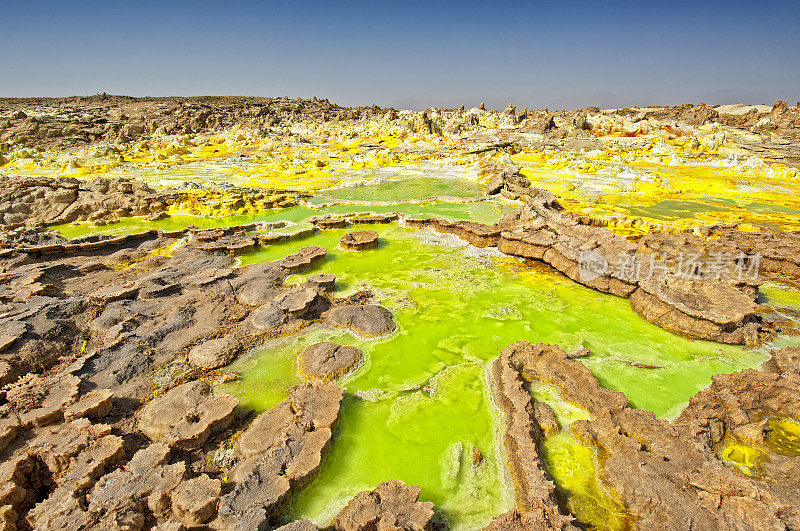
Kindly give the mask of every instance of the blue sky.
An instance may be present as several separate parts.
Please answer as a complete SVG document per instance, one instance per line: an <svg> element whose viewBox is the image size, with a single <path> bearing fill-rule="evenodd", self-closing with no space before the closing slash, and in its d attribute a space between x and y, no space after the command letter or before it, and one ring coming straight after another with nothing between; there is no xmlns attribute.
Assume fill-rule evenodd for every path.
<svg viewBox="0 0 800 531"><path fill-rule="evenodd" d="M768 103L775 99L800 100L800 13L796 2L501 2L224 2L10 1L0 3L0 96L56 96L99 93L142 95L250 95L324 97L342 105L450 106L483 102L500 107L509 101L530 107L664 103L737 99Z"/></svg>

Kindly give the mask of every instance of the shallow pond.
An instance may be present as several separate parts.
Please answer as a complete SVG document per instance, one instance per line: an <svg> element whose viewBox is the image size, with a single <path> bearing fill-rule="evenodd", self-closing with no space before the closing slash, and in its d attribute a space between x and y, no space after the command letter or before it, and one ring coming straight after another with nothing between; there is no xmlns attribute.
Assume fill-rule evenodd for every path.
<svg viewBox="0 0 800 531"><path fill-rule="evenodd" d="M318 195L309 198L306 204L288 208L278 208L247 214L214 217L176 214L162 220L148 221L142 217L129 217L108 225L94 226L87 222L50 226L66 238L71 239L93 234L106 234L113 235L128 234L152 229L181 230L191 225L203 229L246 224L261 221L278 221L301 222L322 214L381 213L397 212L415 218L432 217L492 224L500 220L505 214L519 208L519 203L500 198L464 203L437 200L393 205L350 205L338 204L325 206L332 198L378 201L393 201L401 199L422 199L435 196L468 197L479 195L482 191L480 185L470 180L454 178L413 177L401 180L393 180L361 186L355 186L326 190L327 197Z"/></svg>
<svg viewBox="0 0 800 531"><path fill-rule="evenodd" d="M363 340L345 331L319 327L306 330L297 337L273 341L230 366L241 373L242 378L221 388L242 398L245 404L258 410L267 409L285 397L287 388L298 381L294 365L297 354L310 343L327 340L356 345L367 354L359 371L339 382L347 392L335 441L317 479L293 501L290 517L306 517L325 525L353 495L392 477L421 486L423 499L433 501L456 529L475 529L514 504L506 482L497 418L483 378L487 365L506 345L519 340L554 343L569 351L587 346L593 353L581 360L604 385L626 393L632 406L649 409L661 418L676 416L691 396L710 383L711 375L759 365L766 357L763 351L681 338L646 322L631 311L629 301L585 288L548 269L498 255L495 251L469 247L455 237L391 225L370 227L381 233L379 248L361 252L338 250L337 243L347 229L322 231L305 240L281 243L241 257L243 264L276 260L308 244L328 248L327 260L303 276L290 277L287 282L299 281L308 274L320 272L337 274L338 297L363 287L376 291L379 302L392 310L399 330L387 339ZM575 468L559 458L582 450L554 443L550 455L554 472ZM473 446L484 455L484 464L473 469L470 458ZM641 369L631 364L639 361L659 368Z"/></svg>
<svg viewBox="0 0 800 531"><path fill-rule="evenodd" d="M339 200L376 201L395 201L416 200L439 196L460 197L471 197L483 195L483 188L479 183L465 179L453 178L421 177L413 177L399 180L394 180L378 183L369 183L356 186L351 186L319 191L321 195Z"/></svg>

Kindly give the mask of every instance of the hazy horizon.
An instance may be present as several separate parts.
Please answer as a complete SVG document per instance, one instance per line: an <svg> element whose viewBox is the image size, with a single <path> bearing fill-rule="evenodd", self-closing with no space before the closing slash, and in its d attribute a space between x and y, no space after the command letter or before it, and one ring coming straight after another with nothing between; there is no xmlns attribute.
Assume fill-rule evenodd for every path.
<svg viewBox="0 0 800 531"><path fill-rule="evenodd" d="M411 2L399 6L356 2L345 4L270 2L261 4L188 2L119 4L88 2L75 6L49 1L7 4L0 26L0 39L6 52L0 60L0 97L67 96L103 93L137 96L221 95L319 97L345 106L372 105L414 108L473 106L483 102L490 108L503 108L508 103L531 108L617 107L707 102L711 104L740 103L769 105L781 98L793 105L800 97L800 14L793 3L780 1L751 5L744 2L673 3L658 5L624 2L555 4L531 2L487 6L476 2Z"/></svg>

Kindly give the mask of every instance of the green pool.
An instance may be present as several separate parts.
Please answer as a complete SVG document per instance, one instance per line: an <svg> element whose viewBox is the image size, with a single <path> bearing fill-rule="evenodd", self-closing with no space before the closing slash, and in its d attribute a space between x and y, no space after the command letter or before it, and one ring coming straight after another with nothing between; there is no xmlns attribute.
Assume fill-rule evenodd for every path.
<svg viewBox="0 0 800 531"><path fill-rule="evenodd" d="M289 387L298 381L294 365L297 354L307 345L325 339L358 346L367 354L360 370L339 382L347 391L332 449L315 481L296 497L288 513L291 518L307 517L319 525L326 525L353 495L392 477L421 486L424 500L433 501L455 529L476 529L514 505L508 486L498 428L498 412L492 404L484 378L488 362L510 343L520 340L552 342L569 351L587 346L593 354L581 359L603 385L625 392L633 406L649 409L662 419L676 416L691 396L709 384L712 375L758 366L766 357L764 351L681 338L644 321L630 309L629 301L585 288L548 269L464 245L456 237L391 225L368 227L380 232L379 248L361 252L339 250L336 243L348 229L323 231L305 240L277 244L242 257L242 264L276 260L307 244L328 248L328 260L306 274L321 272L337 274L338 296L366 287L376 292L379 302L392 310L399 330L387 339L363 340L345 331L314 327L295 337L272 341L229 367L240 372L243 378L220 387L256 410L265 410L284 398ZM585 468L585 450L558 439L549 444L548 457L554 476ZM482 452L485 464L472 468L472 447ZM626 362L641 362L661 368L639 369ZM292 283L304 276L287 278ZM569 464L576 454L582 458Z"/></svg>

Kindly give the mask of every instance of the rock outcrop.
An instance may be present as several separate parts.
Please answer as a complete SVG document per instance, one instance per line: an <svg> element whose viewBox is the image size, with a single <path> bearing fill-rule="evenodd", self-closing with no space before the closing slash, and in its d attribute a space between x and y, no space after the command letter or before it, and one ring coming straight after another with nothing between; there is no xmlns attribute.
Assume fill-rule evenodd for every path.
<svg viewBox="0 0 800 531"><path fill-rule="evenodd" d="M223 366L229 363L237 354L241 348L241 344L237 339L230 337L223 337L206 341L192 348L189 353L188 358L188 362L193 366L205 369L215 369Z"/></svg>
<svg viewBox="0 0 800 531"><path fill-rule="evenodd" d="M732 374L714 376L712 386L695 395L675 422L676 427L701 445L706 452L712 452L736 466L742 466L758 489L768 492L774 504L783 508L782 519L790 529L800 519L800 488L796 482L785 481L797 475L800 466L800 348L786 348L772 352L771 359L764 364L760 371L747 370ZM748 452L751 457L737 460L736 449Z"/></svg>
<svg viewBox="0 0 800 531"><path fill-rule="evenodd" d="M369 304L365 305L348 305L336 306L327 311L324 315L325 321L339 328L346 328L363 337L380 337L390 334L396 330L397 326L394 322L391 312L382 306Z"/></svg>
<svg viewBox="0 0 800 531"><path fill-rule="evenodd" d="M523 386L523 381L513 359L513 351L503 353L492 365L492 387L496 402L504 414L504 444L511 477L515 490L516 507L519 515L523 514L531 529L578 529L570 523L574 520L571 516L562 514L556 494L556 486L546 470L539 450L543 436L542 432L534 417L533 401L530 394ZM496 521L494 525L499 528L502 522ZM509 515L501 518L510 519Z"/></svg>
<svg viewBox="0 0 800 531"><path fill-rule="evenodd" d="M555 346L523 343L513 345L504 351L495 363L494 378L497 383L498 374L508 373L512 376L503 380L512 381L515 374L525 381L536 381L556 385L564 400L591 412L591 420L575 421L570 428L575 437L598 452L599 476L604 486L621 499L638 529L686 529L694 526L705 529L754 528L792 529L799 522L795 486L748 477L725 465L713 450L728 431L747 426L764 415L796 415L795 367L798 352L793 349L775 353L763 372L752 371L716 377L714 385L696 396L675 424L656 419L651 412L626 407L626 398L620 393L602 388L587 369ZM502 516L491 527L538 528L529 524L531 515L522 508ZM514 472L514 461L510 458L512 476L529 479L543 474ZM782 458L775 460L784 466L783 471L795 470L793 461ZM526 404L520 382L515 382L519 403ZM529 412L527 425L517 433L528 434L533 423ZM504 396L510 395L505 381L494 385L495 390L506 389ZM532 490L517 489L517 501L527 493ZM536 462L528 458L523 464ZM504 410L520 409L506 406Z"/></svg>
<svg viewBox="0 0 800 531"><path fill-rule="evenodd" d="M212 479L205 475L194 478L180 483L171 494L172 513L187 527L196 527L207 523L216 513L222 489L220 480Z"/></svg>
<svg viewBox="0 0 800 531"><path fill-rule="evenodd" d="M346 233L340 240L340 245L343 249L354 250L363 250L375 248L378 246L378 232L371 230L360 230Z"/></svg>
<svg viewBox="0 0 800 531"><path fill-rule="evenodd" d="M298 273L304 271L314 264L319 262L324 259L327 253L326 249L316 246L309 246L301 248L295 253L284 258L276 263L290 273Z"/></svg>
<svg viewBox="0 0 800 531"><path fill-rule="evenodd" d="M149 188L145 182L124 178L96 178L82 181L72 177L50 178L25 178L0 176L0 197L4 198L0 206L0 226L13 227L32 222L39 222L47 224L69 223L75 221L118 219L125 216L145 216L165 211L169 205L180 201L182 195L178 193L158 193Z"/></svg>
<svg viewBox="0 0 800 531"><path fill-rule="evenodd" d="M199 381L191 381L173 388L163 396L149 402L140 412L138 422L139 428L151 441L164 443L171 447L187 450L192 450L202 447L214 434L226 429L232 422L239 400L227 394L209 394L209 385Z"/></svg>
<svg viewBox="0 0 800 531"><path fill-rule="evenodd" d="M344 346L331 342L320 342L306 348L299 355L297 361L299 374L306 379L313 380L332 381L354 371L361 362L363 355L358 348L350 346Z"/></svg>
<svg viewBox="0 0 800 531"><path fill-rule="evenodd" d="M183 482L187 475L187 466L182 460L171 463L172 453L167 445L157 443L139 450L125 466L101 477L86 498L88 505L86 510L72 509L63 517L82 524L74 527L127 527L133 529L143 529L149 515L155 515L158 519L166 521L171 519L169 515L171 492Z"/></svg>
<svg viewBox="0 0 800 531"><path fill-rule="evenodd" d="M490 528L501 529L505 526L516 526L520 529L576 529L573 516L563 511L564 502L545 466L541 453L541 444L547 430L553 432L561 428L547 404L535 401L526 387L526 382L540 382L558 386L565 401L577 404L598 415L614 410L618 411L625 407L627 400L621 393L601 387L588 369L578 362L571 361L563 350L553 345L520 342L505 349L492 365L492 389L496 402L504 414L504 443L510 473L515 489L516 510L496 518Z"/></svg>
<svg viewBox="0 0 800 531"><path fill-rule="evenodd" d="M298 285L283 286L284 277L325 257L325 248L309 247L278 263L232 268L234 254L252 242L253 227L208 230L152 231L117 237L92 237L70 242L45 233L18 231L0 257L0 301L2 305L0 350L0 454L6 481L0 500L5 525L32 528L202 526L221 518L217 509L247 506L245 493L253 490L238 484L235 504L221 483L220 466L203 455L221 450L243 419L234 397L210 391L209 384L196 378L228 378L216 370L264 338L293 332L315 321L332 305L333 275L320 275ZM335 386L327 392L312 386L292 393L297 416L285 433L307 432L302 439L270 450L272 460L259 465L260 476L242 470L263 459L266 449L257 440L253 445L259 456L239 457L238 474L252 483L269 476L268 468L297 488L316 471L328 440L342 394ZM333 416L321 403L332 400ZM224 518L245 517L234 510ZM307 417L315 410L323 417Z"/></svg>
<svg viewBox="0 0 800 531"><path fill-rule="evenodd" d="M774 496L755 482L727 467L712 453L665 421L657 421L651 412L626 408L609 416L588 421L577 421L572 428L574 434L584 443L597 448L601 455L606 456L599 472L612 490L620 494L625 505L635 520L637 528L681 529L694 526L705 529L756 528L792 528L797 525L797 508Z"/></svg>
<svg viewBox="0 0 800 531"><path fill-rule="evenodd" d="M338 416L343 391L332 383L314 382L294 386L287 399L268 411L256 417L250 425L234 442L235 456L240 460L228 476L236 486L221 499L217 527L261 529L286 505L293 490L301 488L315 476L330 442Z"/></svg>
<svg viewBox="0 0 800 531"><path fill-rule="evenodd" d="M366 531L372 529L390 529L410 531L420 531L433 529L434 507L433 502L420 502L418 498L420 494L419 487L409 486L398 480L392 479L381 484L372 491L365 491L357 494L335 518L330 527L338 531Z"/></svg>
<svg viewBox="0 0 800 531"><path fill-rule="evenodd" d="M526 203L519 210L507 215L497 225L484 225L472 222L454 222L436 219L408 220L407 224L414 226L428 226L440 232L450 233L478 247L496 246L503 253L544 262L577 282L600 291L631 299L631 308L645 319L673 332L686 336L730 343L753 345L773 335L776 331L763 321L756 303L759 283L757 267L754 276L740 279L743 268L752 257L739 249L713 242L699 246L701 259L693 265L677 262L686 250L669 254L675 248L668 233L661 235L652 234L636 243L565 211L552 194L538 188L523 188L519 197ZM722 248L729 251L724 260L711 263Z"/></svg>
<svg viewBox="0 0 800 531"><path fill-rule="evenodd" d="M670 276L661 279L651 278L639 282L639 288L630 295L631 307L635 312L665 329L685 336L701 338L728 343L754 345L758 343L761 319L757 312L757 305L752 295L734 287L728 282L712 279L698 280L678 278Z"/></svg>
<svg viewBox="0 0 800 531"><path fill-rule="evenodd" d="M521 167L516 165L506 164L492 164L481 169L481 174L486 178L485 185L485 194L490 195L505 193L517 194L522 189L530 187L530 181L520 173Z"/></svg>
<svg viewBox="0 0 800 531"><path fill-rule="evenodd" d="M430 226L438 232L453 234L473 245L477 247L492 247L497 246L500 236L501 230L499 226L495 225L488 225L467 221L430 220Z"/></svg>

